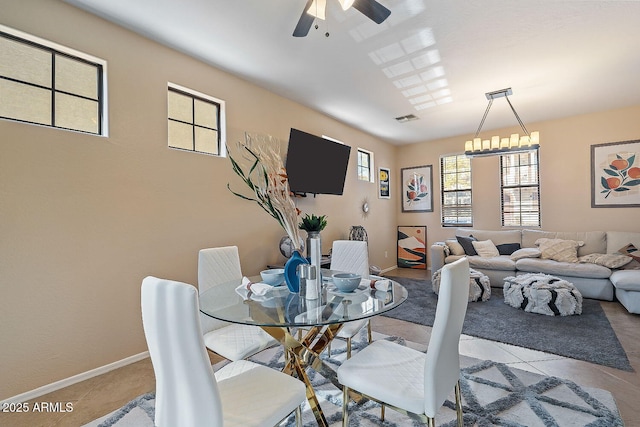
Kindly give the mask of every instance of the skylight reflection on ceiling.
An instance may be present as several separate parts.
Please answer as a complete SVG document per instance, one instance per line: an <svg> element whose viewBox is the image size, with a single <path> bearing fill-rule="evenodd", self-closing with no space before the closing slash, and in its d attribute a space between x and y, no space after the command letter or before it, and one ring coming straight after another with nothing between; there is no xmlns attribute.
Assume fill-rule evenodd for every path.
<svg viewBox="0 0 640 427"><path fill-rule="evenodd" d="M423 28L405 38L375 49L367 54L370 58L416 110L421 110L452 102L451 92L448 86L444 68L441 64L441 57L439 51L436 47L436 41L432 28ZM409 0L406 8L395 8L389 20L384 23L394 27L404 21L410 19L425 9L423 0ZM350 34L358 42L373 37L386 29L383 25L378 26L362 25L352 30Z"/></svg>

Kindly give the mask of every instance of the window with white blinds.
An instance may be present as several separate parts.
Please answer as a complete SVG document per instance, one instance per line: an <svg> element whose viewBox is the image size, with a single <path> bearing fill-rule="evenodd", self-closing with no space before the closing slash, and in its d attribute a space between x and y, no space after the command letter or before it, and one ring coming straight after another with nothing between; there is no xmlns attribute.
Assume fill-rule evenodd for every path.
<svg viewBox="0 0 640 427"><path fill-rule="evenodd" d="M500 156L501 178L501 192L502 226L540 226L540 198L538 150L516 154L504 155Z"/></svg>
<svg viewBox="0 0 640 427"><path fill-rule="evenodd" d="M464 155L441 156L441 205L442 213L441 217L442 225L446 227L469 226L473 225L471 174L471 159Z"/></svg>
<svg viewBox="0 0 640 427"><path fill-rule="evenodd" d="M172 148L206 154L221 156L225 155L224 145L225 123L225 102L218 99L169 82L168 87L168 146Z"/></svg>
<svg viewBox="0 0 640 427"><path fill-rule="evenodd" d="M106 107L105 102L106 62L97 58L4 26L0 25L0 118L106 136Z"/></svg>

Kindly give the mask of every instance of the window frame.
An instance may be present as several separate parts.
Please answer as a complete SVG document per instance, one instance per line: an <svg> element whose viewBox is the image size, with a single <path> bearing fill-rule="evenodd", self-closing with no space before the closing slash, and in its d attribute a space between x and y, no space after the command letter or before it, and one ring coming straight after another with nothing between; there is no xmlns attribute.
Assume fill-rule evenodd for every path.
<svg viewBox="0 0 640 427"><path fill-rule="evenodd" d="M368 150L358 147L357 146L356 156L357 154L356 165L356 169L357 177L358 181L374 183L375 182L374 165L374 153ZM361 154L366 155L368 159L368 166L361 165ZM367 170L368 174L368 179L361 179L361 170Z"/></svg>
<svg viewBox="0 0 640 427"><path fill-rule="evenodd" d="M540 164L539 149L529 151L500 155L500 189L501 211L501 223L502 227L541 227L540 178ZM523 210L522 196L519 199L518 210L510 213L519 213L519 224L505 224L505 190L518 189L521 193L523 189L531 189L536 188L536 204L537 210ZM505 185L505 170L509 167L504 164L507 157L517 156L519 165L511 167L517 168L518 176L522 176L520 167L530 167L535 165L535 183L521 184L519 177L518 184L512 185ZM537 213L537 224L529 223L523 224L523 212L533 213ZM523 165L520 160L521 156L526 154L535 154L535 164Z"/></svg>
<svg viewBox="0 0 640 427"><path fill-rule="evenodd" d="M188 149L169 145L169 134L167 134L167 144L170 149L185 152L189 152L217 157L227 157L226 142L226 105L225 101L186 87L168 81L167 90L167 131L168 133L169 122L172 121L189 125L192 127L192 149ZM195 132L196 128L215 129L195 124L195 117L192 117L191 123L169 117L168 104L169 93L173 92L189 97L194 104L196 100L217 106L217 118L218 128L214 130L218 131L218 154L205 151L196 150L196 145ZM192 108L192 115L195 115L195 108Z"/></svg>
<svg viewBox="0 0 640 427"><path fill-rule="evenodd" d="M473 200L472 159L463 154L452 154L440 156L440 179L441 201L441 227L473 227ZM459 175L468 171L458 171L458 158L463 157L468 159L469 165L469 187L459 188L452 190L445 190L445 159L455 157L456 163L456 167L454 172L448 172L456 175L456 183L459 183ZM445 211L446 207L458 210L458 212L468 207L470 222L468 223L459 221L460 213L457 214L458 221L453 223L449 222L445 222ZM452 193L458 193L462 191L465 192L469 192L471 202L467 205L463 204L447 205L445 203L445 195Z"/></svg>
<svg viewBox="0 0 640 427"><path fill-rule="evenodd" d="M51 113L51 124L42 123L10 117L0 116L0 119L74 132L90 135L108 137L108 120L107 61L99 58L33 35L0 24L0 37L51 53L51 87L41 85L5 76L0 76L1 79L28 86L51 91L50 109ZM96 99L75 93L56 89L55 68L55 56L63 57L95 67L97 72L96 81ZM92 101L97 103L98 111L97 132L94 132L55 125L56 94L61 94Z"/></svg>

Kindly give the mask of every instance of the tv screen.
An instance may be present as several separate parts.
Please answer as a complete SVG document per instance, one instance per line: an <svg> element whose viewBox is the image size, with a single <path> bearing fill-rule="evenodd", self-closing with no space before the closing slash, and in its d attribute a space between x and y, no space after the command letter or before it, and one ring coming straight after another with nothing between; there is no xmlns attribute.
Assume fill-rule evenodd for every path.
<svg viewBox="0 0 640 427"><path fill-rule="evenodd" d="M290 190L295 193L333 194L342 196L351 147L292 128L290 134L287 156L285 165L289 180Z"/></svg>

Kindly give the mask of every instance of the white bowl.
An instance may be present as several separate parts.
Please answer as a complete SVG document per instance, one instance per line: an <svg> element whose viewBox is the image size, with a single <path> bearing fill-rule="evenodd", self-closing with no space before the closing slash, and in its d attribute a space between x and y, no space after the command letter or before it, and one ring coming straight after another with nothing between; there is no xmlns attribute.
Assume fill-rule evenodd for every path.
<svg viewBox="0 0 640 427"><path fill-rule="evenodd" d="M265 283L273 286L277 286L281 285L284 281L284 269L267 269L269 270L264 270L260 272L263 283Z"/></svg>
<svg viewBox="0 0 640 427"><path fill-rule="evenodd" d="M341 292L353 292L359 285L361 281L361 275L350 273L335 273L332 278L335 285L337 289Z"/></svg>

